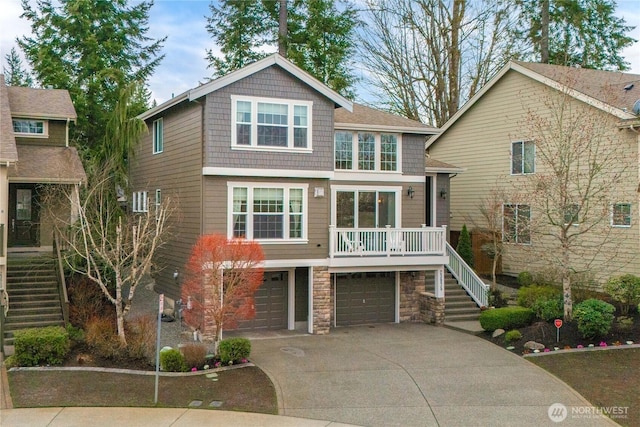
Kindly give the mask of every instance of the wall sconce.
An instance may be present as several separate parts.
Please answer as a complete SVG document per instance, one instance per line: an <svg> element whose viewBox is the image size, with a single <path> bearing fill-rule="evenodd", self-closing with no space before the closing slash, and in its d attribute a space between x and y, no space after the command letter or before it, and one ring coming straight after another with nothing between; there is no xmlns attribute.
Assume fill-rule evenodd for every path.
<svg viewBox="0 0 640 427"><path fill-rule="evenodd" d="M440 192L440 196L442 199L446 199L447 192L443 187Z"/></svg>
<svg viewBox="0 0 640 427"><path fill-rule="evenodd" d="M176 282L178 280L179 274L178 270L176 268L175 271L173 273L173 278Z"/></svg>
<svg viewBox="0 0 640 427"><path fill-rule="evenodd" d="M407 194L412 200L415 192L415 191L412 186L409 186L408 191L407 189Z"/></svg>

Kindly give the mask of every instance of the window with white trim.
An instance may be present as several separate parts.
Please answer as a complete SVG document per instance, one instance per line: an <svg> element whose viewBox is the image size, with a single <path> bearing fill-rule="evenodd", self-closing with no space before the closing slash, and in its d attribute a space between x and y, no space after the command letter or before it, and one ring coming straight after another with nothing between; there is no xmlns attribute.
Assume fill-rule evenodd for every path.
<svg viewBox="0 0 640 427"><path fill-rule="evenodd" d="M155 207L154 205L155 211L155 216L157 220L159 217L160 210L162 201L161 198L162 198L161 193L161 189L156 189L155 192Z"/></svg>
<svg viewBox="0 0 640 427"><path fill-rule="evenodd" d="M531 174L535 173L535 143L532 141L516 141L511 143L511 175L527 174Z"/></svg>
<svg viewBox="0 0 640 427"><path fill-rule="evenodd" d="M48 136L48 122L43 120L15 119L13 119L13 132L19 136L44 137Z"/></svg>
<svg viewBox="0 0 640 427"><path fill-rule="evenodd" d="M235 119L232 128L232 147L241 148L249 148L269 150L284 150L307 151L311 150L311 122L312 102L305 101L264 98L251 98L232 96L232 115Z"/></svg>
<svg viewBox="0 0 640 427"><path fill-rule="evenodd" d="M611 225L615 227L631 227L631 203L616 203L612 205L611 216Z"/></svg>
<svg viewBox="0 0 640 427"><path fill-rule="evenodd" d="M395 134L363 132L355 133L344 131L337 131L334 135L334 144L335 170L371 171L400 172L400 163L399 136Z"/></svg>
<svg viewBox="0 0 640 427"><path fill-rule="evenodd" d="M132 211L135 213L143 213L148 212L148 191L136 191L138 192L133 192L132 197Z"/></svg>
<svg viewBox="0 0 640 427"><path fill-rule="evenodd" d="M230 200L230 210L229 215L231 227L229 233L232 237L271 241L277 240L286 241L300 241L306 238L306 216L307 185L294 185L286 186L258 183L250 185L240 184L229 184Z"/></svg>
<svg viewBox="0 0 640 427"><path fill-rule="evenodd" d="M531 209L529 205L523 204L503 204L503 242L523 244L531 244L531 239L529 227L531 217Z"/></svg>
<svg viewBox="0 0 640 427"><path fill-rule="evenodd" d="M580 220L579 215L580 208L578 204L573 203L566 206L563 211L564 221L564 225L578 225Z"/></svg>
<svg viewBox="0 0 640 427"><path fill-rule="evenodd" d="M153 154L163 153L164 144L163 139L163 119L161 118L154 121L152 130L153 146Z"/></svg>

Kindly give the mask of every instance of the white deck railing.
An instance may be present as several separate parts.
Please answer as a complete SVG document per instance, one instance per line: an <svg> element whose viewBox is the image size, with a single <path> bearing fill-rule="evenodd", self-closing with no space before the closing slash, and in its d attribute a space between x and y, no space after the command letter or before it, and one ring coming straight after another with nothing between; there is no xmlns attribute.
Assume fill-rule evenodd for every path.
<svg viewBox="0 0 640 427"><path fill-rule="evenodd" d="M471 297L480 307L484 307L488 306L488 297L489 285L485 284L452 247L446 242L446 251L449 258L449 264L446 265L448 269L458 282L468 293Z"/></svg>
<svg viewBox="0 0 640 427"><path fill-rule="evenodd" d="M389 227L360 229L348 228L338 228L330 226L330 257L379 256L392 257L390 256L440 255L444 256L446 252L446 227L396 228Z"/></svg>

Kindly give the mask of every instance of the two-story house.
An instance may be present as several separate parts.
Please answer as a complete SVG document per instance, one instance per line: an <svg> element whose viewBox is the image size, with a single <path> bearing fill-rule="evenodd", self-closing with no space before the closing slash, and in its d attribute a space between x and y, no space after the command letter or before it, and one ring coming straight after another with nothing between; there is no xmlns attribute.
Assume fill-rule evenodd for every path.
<svg viewBox="0 0 640 427"><path fill-rule="evenodd" d="M158 256L165 268L154 275L159 290L172 299L180 298L180 287L185 263L199 235L214 233L259 241L265 254L265 279L256 296L256 318L242 324L241 328L280 329L304 328L310 333L327 333L331 327L366 323L411 321L419 318L418 294L425 290L425 271L436 271L428 281L426 290L442 298L443 271L448 259L446 247L447 210L439 206L448 190L449 174L459 170L443 163L430 164L425 175L424 142L438 130L423 124L352 103L282 57L276 54L172 98L141 115L150 131L138 147L130 166L133 211L145 210L169 196L177 201L180 212L170 240Z"/></svg>
<svg viewBox="0 0 640 427"><path fill-rule="evenodd" d="M427 144L428 155L464 168L465 172L451 181L451 232L459 231L465 223L469 228L486 226L479 207L496 190L504 195L502 209L504 250L502 264L505 273L516 274L522 271L543 272L562 262L558 247L545 232L552 230L544 225L555 221L555 236L560 226L565 227L566 234L575 236L572 241L571 265L577 272L589 271L599 282L617 274L640 274L640 157L640 75L524 62L510 62L455 114ZM540 200L534 187L529 194L516 193L530 181L543 185L537 176L561 182L558 178L563 172L571 174L568 187L556 186L554 192L547 192L548 200ZM564 209L553 212L546 206L560 206L558 198L566 200ZM606 171L586 166L606 160ZM551 144L555 144L557 157L549 159ZM536 233L531 234L529 224L535 225L541 223ZM599 158L590 161L589 156L596 151ZM550 172L555 163L555 176Z"/></svg>
<svg viewBox="0 0 640 427"><path fill-rule="evenodd" d="M33 280L27 283L11 283L9 268L24 254L47 254L51 258L54 235L53 216L72 217L77 205L66 200L44 197L47 189L56 186L78 186L86 181L86 175L76 149L69 146L69 125L76 120L76 113L68 92L64 90L40 89L6 86L4 76L0 74L0 291L3 310L8 309L9 316L18 313L21 301L28 297L24 293L34 292L44 294L48 286ZM31 320L37 321L38 311L46 321L44 310L35 305L35 312L20 320L22 327L37 326ZM60 301L57 301L57 307L53 307L57 318L61 319ZM13 277L21 277L24 273L14 272Z"/></svg>

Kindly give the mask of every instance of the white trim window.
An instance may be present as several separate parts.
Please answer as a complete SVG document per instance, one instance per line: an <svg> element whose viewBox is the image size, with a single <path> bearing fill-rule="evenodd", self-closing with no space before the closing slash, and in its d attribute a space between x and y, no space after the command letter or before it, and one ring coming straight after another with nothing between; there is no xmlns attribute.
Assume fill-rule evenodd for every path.
<svg viewBox="0 0 640 427"><path fill-rule="evenodd" d="M155 192L155 207L154 205L155 211L155 216L158 220L161 207L162 199L161 193L161 189L156 189Z"/></svg>
<svg viewBox="0 0 640 427"><path fill-rule="evenodd" d="M48 137L48 122L44 120L17 119L13 119L13 129L14 133L18 136L39 137Z"/></svg>
<svg viewBox="0 0 640 427"><path fill-rule="evenodd" d="M578 226L580 219L580 207L577 203L572 203L568 205L563 209L564 224L569 225Z"/></svg>
<svg viewBox="0 0 640 427"><path fill-rule="evenodd" d="M148 191L136 191L138 192L133 192L132 197L132 212L137 213L144 213L148 212Z"/></svg>
<svg viewBox="0 0 640 427"><path fill-rule="evenodd" d="M511 174L514 175L531 174L535 173L535 143L532 141L515 141L511 143Z"/></svg>
<svg viewBox="0 0 640 427"><path fill-rule="evenodd" d="M529 227L531 219L531 209L529 205L523 204L503 204L503 242L509 243L526 244L531 244L531 237Z"/></svg>
<svg viewBox="0 0 640 427"><path fill-rule="evenodd" d="M359 171L386 172L401 172L400 167L400 135L391 133L354 132L344 131L336 131L334 135L334 164L335 170Z"/></svg>
<svg viewBox="0 0 640 427"><path fill-rule="evenodd" d="M276 151L311 151L312 147L311 139L312 129L311 123L312 111L312 102L296 100L231 96L232 108L232 148L241 149L252 149Z"/></svg>
<svg viewBox="0 0 640 427"><path fill-rule="evenodd" d="M334 185L332 189L332 197L333 203L331 216L333 224L340 228L358 228L363 229L389 227L395 228L401 226L401 205L402 187L391 187L363 186L356 188L350 186Z"/></svg>
<svg viewBox="0 0 640 427"><path fill-rule="evenodd" d="M308 185L304 184L285 185L264 183L229 183L229 226L228 233L230 237L270 242L277 241L294 242L302 242L307 240L307 199Z"/></svg>
<svg viewBox="0 0 640 427"><path fill-rule="evenodd" d="M631 203L614 203L611 207L611 226L616 227L631 227Z"/></svg>
<svg viewBox="0 0 640 427"><path fill-rule="evenodd" d="M153 146L153 154L158 154L163 152L164 148L163 125L163 119L159 118L153 122L152 132Z"/></svg>

